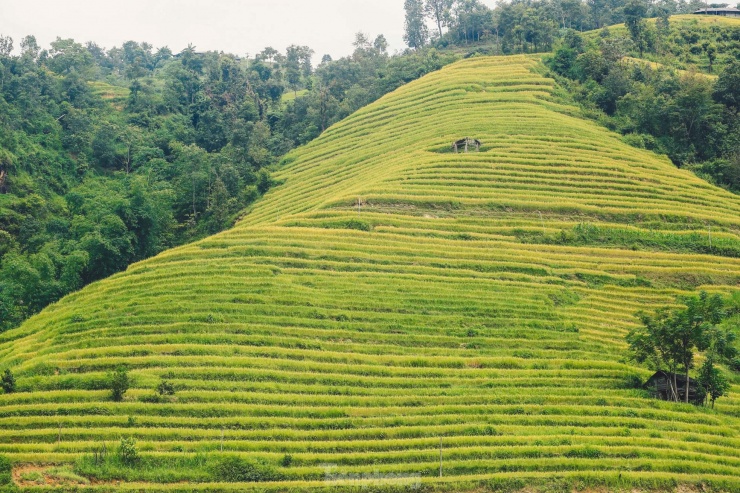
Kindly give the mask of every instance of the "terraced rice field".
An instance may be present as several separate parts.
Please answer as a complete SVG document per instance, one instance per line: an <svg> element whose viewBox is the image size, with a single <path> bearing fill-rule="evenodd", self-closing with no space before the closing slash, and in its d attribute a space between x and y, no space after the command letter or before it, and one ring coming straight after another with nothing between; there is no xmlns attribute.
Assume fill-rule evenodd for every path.
<svg viewBox="0 0 740 493"><path fill-rule="evenodd" d="M726 293L739 285L740 199L672 166L667 159L626 145L618 136L586 120L558 97L559 91L536 57L514 56L465 60L403 87L328 130L321 138L289 155L277 176L283 183L252 208L232 230L165 253L63 299L13 332L0 335L0 367L13 367L21 392L0 396L0 450L18 466L76 463L106 442L112 448L120 437L136 437L144 458L182 465L175 474L160 474L156 469L132 470L123 483L93 482L87 489L206 491L351 489L364 485L402 489L419 480L425 487L454 490L540 485L668 488L680 483L703 483L729 492L740 489L740 385L713 410L653 400L624 384L629 374L650 375L626 361L624 336L637 322L635 311L672 302L677 294L701 288ZM225 454L264 458L280 473L278 482L216 485L196 466ZM121 403L110 402L102 384L106 371L126 363L136 383ZM452 154L449 143L468 135L484 142L480 152ZM163 377L178 387L176 396L160 403L150 397ZM601 235L590 244L573 244L567 239L584 228L597 228ZM609 232L636 239L628 245L608 240ZM692 237L686 249L670 247ZM439 478L440 438L444 468Z"/></svg>

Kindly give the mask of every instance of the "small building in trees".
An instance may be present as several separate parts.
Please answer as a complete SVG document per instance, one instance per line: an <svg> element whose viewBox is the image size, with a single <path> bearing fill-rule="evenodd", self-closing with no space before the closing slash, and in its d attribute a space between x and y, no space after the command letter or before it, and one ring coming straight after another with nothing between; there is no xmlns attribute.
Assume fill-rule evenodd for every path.
<svg viewBox="0 0 740 493"><path fill-rule="evenodd" d="M728 7L724 7L720 8L704 8L694 11L693 14L700 15L715 15L719 16L740 18L740 9Z"/></svg>
<svg viewBox="0 0 740 493"><path fill-rule="evenodd" d="M644 388L652 393L654 397L662 400L671 401L685 402L686 388L686 376L678 374L662 371L658 371L645 383ZM689 379L688 391L689 393L689 402L695 404L702 404L705 396L700 394L698 390L698 381L694 379Z"/></svg>

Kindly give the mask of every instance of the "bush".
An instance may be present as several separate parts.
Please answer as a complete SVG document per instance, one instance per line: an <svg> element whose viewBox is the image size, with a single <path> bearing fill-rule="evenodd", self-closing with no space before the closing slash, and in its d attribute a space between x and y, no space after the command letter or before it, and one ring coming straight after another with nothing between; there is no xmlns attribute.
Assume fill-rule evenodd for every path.
<svg viewBox="0 0 740 493"><path fill-rule="evenodd" d="M5 456L0 455L0 486L5 485L11 484L12 478L11 479L12 465L10 459Z"/></svg>
<svg viewBox="0 0 740 493"><path fill-rule="evenodd" d="M275 185L274 181L267 170L262 169L258 172L257 179L257 189L260 194L264 195L271 188Z"/></svg>
<svg viewBox="0 0 740 493"><path fill-rule="evenodd" d="M5 393L11 393L15 392L16 388L16 382L14 377L12 373L9 369L6 369L0 379L0 385Z"/></svg>
<svg viewBox="0 0 740 493"><path fill-rule="evenodd" d="M624 389L642 389L644 385L642 377L638 374L628 374L628 375L624 377L623 384Z"/></svg>
<svg viewBox="0 0 740 493"><path fill-rule="evenodd" d="M140 458L136 444L136 440L133 438L121 438L120 444L118 450L118 457L122 464L131 467L137 465L140 460Z"/></svg>
<svg viewBox="0 0 740 493"><path fill-rule="evenodd" d="M285 467L289 467L292 465L293 459L292 455L288 454L285 454L281 461L281 466Z"/></svg>
<svg viewBox="0 0 740 493"><path fill-rule="evenodd" d="M212 469L212 473L216 481L231 482L250 482L271 481L279 479L279 476L271 466L262 462L248 460L238 456L228 456L221 459Z"/></svg>
<svg viewBox="0 0 740 493"><path fill-rule="evenodd" d="M173 385L169 382L163 379L156 388L157 393L162 396L171 396L175 394L175 389Z"/></svg>
<svg viewBox="0 0 740 493"><path fill-rule="evenodd" d="M129 388L130 384L130 380L128 374L128 372L125 367L119 367L109 376L109 384L111 392L111 399L117 402L122 401L125 394Z"/></svg>

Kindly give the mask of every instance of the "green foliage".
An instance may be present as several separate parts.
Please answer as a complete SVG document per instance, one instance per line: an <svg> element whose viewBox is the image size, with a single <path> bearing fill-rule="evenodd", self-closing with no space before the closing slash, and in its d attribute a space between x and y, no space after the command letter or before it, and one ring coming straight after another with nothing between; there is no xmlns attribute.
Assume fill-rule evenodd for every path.
<svg viewBox="0 0 740 493"><path fill-rule="evenodd" d="M706 393L713 393L712 403L727 391L727 385L720 373L713 366L716 360L728 361L738 355L734 344L735 336L733 332L723 329L719 325L727 315L723 298L718 295L710 295L703 291L697 296L685 297L678 300L686 306L682 308L663 307L652 315L644 313L638 314L642 323L642 327L634 329L626 336L633 358L639 363L647 363L651 369L675 373L680 369L689 379L689 372L694 366L696 352L705 352L707 357L704 365L700 371L700 384ZM679 399L678 388L671 390L675 400ZM689 392L684 392L684 400L689 403Z"/></svg>
<svg viewBox="0 0 740 493"><path fill-rule="evenodd" d="M131 384L127 369L123 366L119 366L115 371L109 374L108 379L108 385L111 392L111 400L118 402L122 401L125 394L128 390Z"/></svg>
<svg viewBox="0 0 740 493"><path fill-rule="evenodd" d="M639 389L643 388L643 378L638 374L631 373L627 375L624 379L624 388L631 389Z"/></svg>
<svg viewBox="0 0 740 493"><path fill-rule="evenodd" d="M410 48L415 49L421 48L427 43L428 37L428 30L425 21L424 8L424 4L423 0L404 0L405 21L404 40Z"/></svg>
<svg viewBox="0 0 740 493"><path fill-rule="evenodd" d="M631 39L638 48L641 58L650 41L648 35L649 31L648 25L644 19L647 12L647 5L641 0L629 0L625 5L623 9L625 20L625 24L630 34Z"/></svg>
<svg viewBox="0 0 740 493"><path fill-rule="evenodd" d="M120 440L119 446L117 450L117 454L118 458L122 464L128 467L134 467L138 465L141 460L135 438L126 438L122 437Z"/></svg>
<svg viewBox="0 0 740 493"><path fill-rule="evenodd" d="M9 458L3 455L0 455L0 486L8 485L12 484L12 479L11 475L12 471L12 463Z"/></svg>
<svg viewBox="0 0 740 493"><path fill-rule="evenodd" d="M723 104L732 110L736 112L740 110L740 60L735 59L729 62L719 76L714 88L713 97L719 103Z"/></svg>
<svg viewBox="0 0 740 493"><path fill-rule="evenodd" d="M285 454L281 460L281 466L284 467L290 467L293 463L293 456L290 454Z"/></svg>
<svg viewBox="0 0 740 493"><path fill-rule="evenodd" d="M258 482L279 480L280 477L273 467L261 461L246 459L240 456L234 455L222 457L217 463L212 466L212 472L214 480L220 482Z"/></svg>
<svg viewBox="0 0 740 493"><path fill-rule="evenodd" d="M156 392L161 396L170 396L175 395L175 388L173 384L163 379L156 387Z"/></svg>
<svg viewBox="0 0 740 493"><path fill-rule="evenodd" d="M715 366L711 358L707 358L699 370L697 378L699 386L704 395L708 395L712 408L714 408L715 400L727 394L730 388L730 383L723 373Z"/></svg>
<svg viewBox="0 0 740 493"><path fill-rule="evenodd" d="M16 381L13 374L10 369L5 369L0 379L0 386L6 394L12 393L16 391Z"/></svg>
<svg viewBox="0 0 740 493"><path fill-rule="evenodd" d="M728 237L713 235L710 240L711 231L688 231L680 232L633 227L629 228L619 227L605 227L601 225L590 223L580 223L570 228L561 230L557 233L545 233L539 230L524 230L518 229L511 231L519 240L526 243L559 245L612 247L636 250L650 250L672 252L710 254L734 258L740 258L740 242L734 237Z"/></svg>
<svg viewBox="0 0 740 493"><path fill-rule="evenodd" d="M738 65L733 54L735 33L731 26L708 28L686 22L657 26L665 31L656 39L653 26L644 20L646 5L640 0L632 0L624 7L630 39L618 33L609 32L598 39L592 37L578 50L565 38L549 62L552 71L571 80L564 81L577 101L589 109L603 112L600 119L610 127L626 134L625 140L635 146L666 154L679 166L687 166L711 181L734 190L740 190L736 171L737 149L740 144L740 123L734 102ZM721 59L720 76L716 80L694 70L681 72L675 68L701 65L708 73L716 72ZM643 56L666 63L653 63L628 57Z"/></svg>

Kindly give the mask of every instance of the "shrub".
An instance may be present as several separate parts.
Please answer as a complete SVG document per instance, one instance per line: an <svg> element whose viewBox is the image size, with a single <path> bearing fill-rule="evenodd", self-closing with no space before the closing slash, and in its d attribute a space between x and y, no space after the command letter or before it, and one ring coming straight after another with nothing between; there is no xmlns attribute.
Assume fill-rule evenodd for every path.
<svg viewBox="0 0 740 493"><path fill-rule="evenodd" d="M258 172L257 179L257 189L259 193L264 195L267 191L275 185L275 182L272 178L267 170L262 169Z"/></svg>
<svg viewBox="0 0 740 493"><path fill-rule="evenodd" d="M292 465L293 459L292 455L288 454L285 454L281 461L281 466L285 467L289 467Z"/></svg>
<svg viewBox="0 0 740 493"><path fill-rule="evenodd" d="M169 382L163 379L156 388L156 392L162 396L171 396L175 394L175 389L173 385Z"/></svg>
<svg viewBox="0 0 740 493"><path fill-rule="evenodd" d="M624 377L623 384L624 389L642 389L644 384L642 377L638 374L633 373L628 375Z"/></svg>
<svg viewBox="0 0 740 493"><path fill-rule="evenodd" d="M12 479L11 478L12 464L9 458L5 457L7 456L0 455L0 486L5 485L11 484Z"/></svg>
<svg viewBox="0 0 740 493"><path fill-rule="evenodd" d="M363 231L372 231L372 226L365 221L357 219L350 219L345 222L344 225L347 229L351 229Z"/></svg>
<svg viewBox="0 0 740 493"><path fill-rule="evenodd" d="M265 463L246 459L238 456L227 456L218 461L212 469L212 473L216 481L231 482L251 482L270 481L279 479L278 475L272 467Z"/></svg>
<svg viewBox="0 0 740 493"><path fill-rule="evenodd" d="M5 393L11 393L15 392L16 388L16 382L14 377L12 373L9 369L6 369L3 374L0 378L0 385Z"/></svg>
<svg viewBox="0 0 740 493"><path fill-rule="evenodd" d="M122 436L118 450L118 456L122 464L131 467L137 465L140 460L140 458L136 444L136 440L133 438L123 438Z"/></svg>
<svg viewBox="0 0 740 493"><path fill-rule="evenodd" d="M111 392L111 399L117 402L122 401L124 395L127 391L129 389L130 383L128 372L125 367L119 367L109 376L109 384Z"/></svg>

